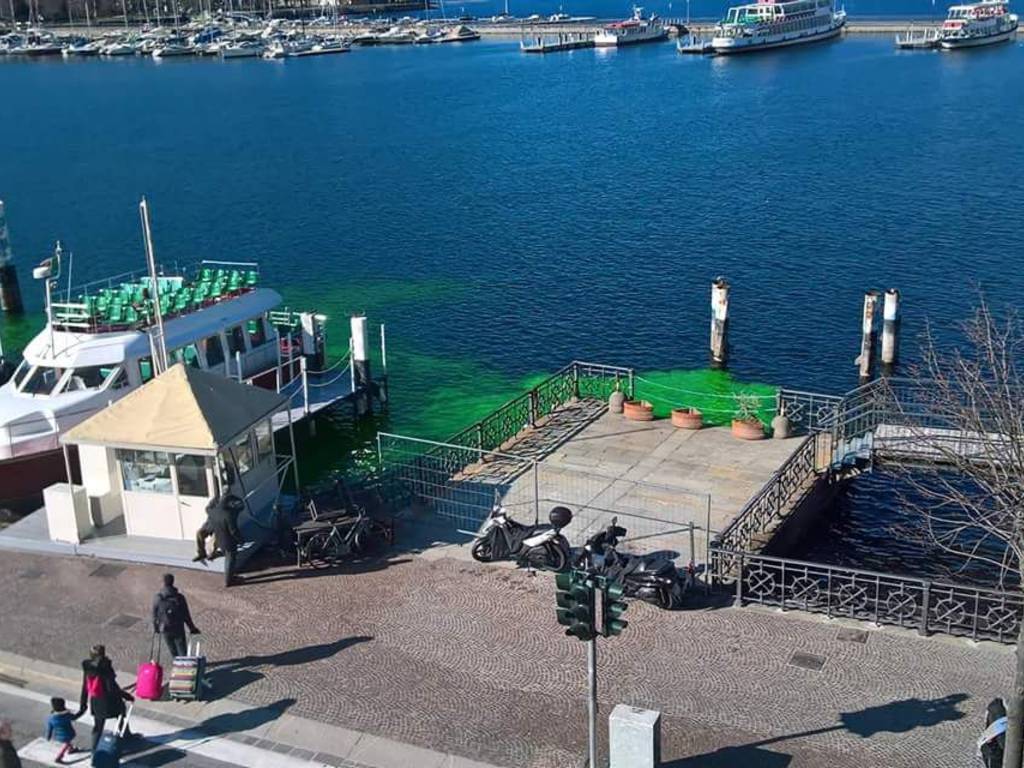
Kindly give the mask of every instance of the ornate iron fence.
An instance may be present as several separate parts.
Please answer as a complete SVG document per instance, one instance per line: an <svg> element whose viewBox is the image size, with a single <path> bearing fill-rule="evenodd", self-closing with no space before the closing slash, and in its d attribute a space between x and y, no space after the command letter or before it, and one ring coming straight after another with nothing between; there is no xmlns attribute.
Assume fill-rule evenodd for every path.
<svg viewBox="0 0 1024 768"><path fill-rule="evenodd" d="M829 466L830 435L822 433L810 435L772 476L770 480L750 499L733 520L716 538L716 547L733 551L746 551L751 547L755 537L765 532L788 513L802 494L808 491L817 478L820 471Z"/></svg>
<svg viewBox="0 0 1024 768"><path fill-rule="evenodd" d="M785 389L780 389L777 400L777 410L788 418L795 434L809 434L831 430L835 424L838 410L843 398L839 396Z"/></svg>
<svg viewBox="0 0 1024 768"><path fill-rule="evenodd" d="M895 575L754 554L711 547L711 576L715 584L734 585L736 606L751 603L805 611L915 629L923 635L935 632L1011 644L1015 642L1024 610L1024 595L996 590L954 585Z"/></svg>
<svg viewBox="0 0 1024 768"><path fill-rule="evenodd" d="M616 387L621 387L628 397L633 397L634 369L574 361L540 383L536 387L506 403L483 419L469 426L445 441L445 443L488 451L497 450L506 442L575 398L607 398Z"/></svg>

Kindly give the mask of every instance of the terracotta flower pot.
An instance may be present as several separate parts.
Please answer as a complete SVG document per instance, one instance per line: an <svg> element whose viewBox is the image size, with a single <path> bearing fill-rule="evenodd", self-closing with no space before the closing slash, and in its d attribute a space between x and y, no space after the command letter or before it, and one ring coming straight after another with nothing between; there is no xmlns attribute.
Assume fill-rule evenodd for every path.
<svg viewBox="0 0 1024 768"><path fill-rule="evenodd" d="M702 412L694 408L678 408L671 411L671 421L674 426L681 429L694 430L698 430L702 428Z"/></svg>
<svg viewBox="0 0 1024 768"><path fill-rule="evenodd" d="M626 419L637 421L652 421L654 417L653 412L653 404L646 401L629 400L624 403L623 409L623 413Z"/></svg>
<svg viewBox="0 0 1024 768"><path fill-rule="evenodd" d="M731 431L733 436L739 439L746 440L761 440L765 438L765 433L764 428L760 421L756 420L751 420L733 419L731 427Z"/></svg>

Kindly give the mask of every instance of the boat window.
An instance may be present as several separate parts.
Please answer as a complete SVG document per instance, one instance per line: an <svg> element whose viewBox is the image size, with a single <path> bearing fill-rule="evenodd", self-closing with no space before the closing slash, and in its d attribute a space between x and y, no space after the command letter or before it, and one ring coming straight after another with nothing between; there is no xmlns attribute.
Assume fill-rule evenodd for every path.
<svg viewBox="0 0 1024 768"><path fill-rule="evenodd" d="M121 465L124 490L168 494L173 492L171 477L171 463L169 454L161 452L120 450L116 453Z"/></svg>
<svg viewBox="0 0 1024 768"><path fill-rule="evenodd" d="M19 389L21 385L28 373L31 367L24 359L19 364L12 377L15 389Z"/></svg>
<svg viewBox="0 0 1024 768"><path fill-rule="evenodd" d="M254 349L262 345L268 341L268 338L262 318L251 320L247 323L250 348Z"/></svg>
<svg viewBox="0 0 1024 768"><path fill-rule="evenodd" d="M46 366L36 366L25 381L21 391L27 394L34 395L47 395L51 393L64 374L65 369Z"/></svg>
<svg viewBox="0 0 1024 768"><path fill-rule="evenodd" d="M264 461L273 454L274 448L273 438L270 421L263 421L257 425L255 429L258 460L260 462Z"/></svg>
<svg viewBox="0 0 1024 768"><path fill-rule="evenodd" d="M122 367L119 367L109 387L110 390L120 389L129 385L129 382L126 369Z"/></svg>
<svg viewBox="0 0 1024 768"><path fill-rule="evenodd" d="M172 356L175 362L183 362L186 366L194 368L201 368L198 350L195 344L189 344L184 347L177 349L172 352Z"/></svg>
<svg viewBox="0 0 1024 768"><path fill-rule="evenodd" d="M88 366L73 369L65 387L65 391L69 392L82 391L99 388L103 385L112 370L111 366Z"/></svg>
<svg viewBox="0 0 1024 768"><path fill-rule="evenodd" d="M179 495L206 497L210 496L207 475L207 461L203 456L185 455L175 455L175 465Z"/></svg>
<svg viewBox="0 0 1024 768"><path fill-rule="evenodd" d="M152 360L149 356L139 359L138 364L141 382L145 383L152 379L154 374Z"/></svg>
<svg viewBox="0 0 1024 768"><path fill-rule="evenodd" d="M224 353L220 335L214 335L205 339L203 343L203 349L206 360L207 367L213 367L224 363Z"/></svg>
<svg viewBox="0 0 1024 768"><path fill-rule="evenodd" d="M252 447L250 437L250 433L248 433L238 438L235 443L231 446L231 454L237 469L238 476L246 474L252 469L254 464Z"/></svg>
<svg viewBox="0 0 1024 768"><path fill-rule="evenodd" d="M236 354L245 354L245 350L244 334L241 326L235 326L228 330L227 336L229 352L233 357Z"/></svg>

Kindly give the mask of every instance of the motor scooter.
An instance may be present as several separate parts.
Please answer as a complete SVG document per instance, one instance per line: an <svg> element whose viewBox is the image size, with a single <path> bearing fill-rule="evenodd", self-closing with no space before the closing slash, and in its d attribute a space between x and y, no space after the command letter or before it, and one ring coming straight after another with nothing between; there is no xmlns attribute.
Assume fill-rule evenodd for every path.
<svg viewBox="0 0 1024 768"><path fill-rule="evenodd" d="M592 573L612 579L623 586L625 596L640 599L669 611L682 606L685 595L693 585L694 576L690 568L681 572L668 557L656 555L641 556L618 552L616 548L620 539L626 535L627 530L617 524L617 517L613 517L609 525L586 541L575 561L576 567L585 569Z"/></svg>
<svg viewBox="0 0 1024 768"><path fill-rule="evenodd" d="M502 505L496 504L476 536L471 549L471 556L479 562L491 562L515 558L520 565L557 571L565 570L571 558L571 549L567 540L560 532L572 519L572 512L564 507L554 507L549 514L550 525L524 525L512 519Z"/></svg>

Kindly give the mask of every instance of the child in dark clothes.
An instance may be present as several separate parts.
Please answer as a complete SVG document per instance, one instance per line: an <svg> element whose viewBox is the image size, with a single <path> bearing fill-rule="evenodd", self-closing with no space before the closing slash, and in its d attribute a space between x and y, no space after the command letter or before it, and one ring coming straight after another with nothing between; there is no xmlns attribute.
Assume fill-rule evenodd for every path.
<svg viewBox="0 0 1024 768"><path fill-rule="evenodd" d="M73 743L76 735L75 730L72 724L74 717L71 713L67 711L65 699L54 696L51 700L51 714L47 720L46 733L47 740L54 740L62 745L54 761L61 764L65 755L76 751Z"/></svg>

